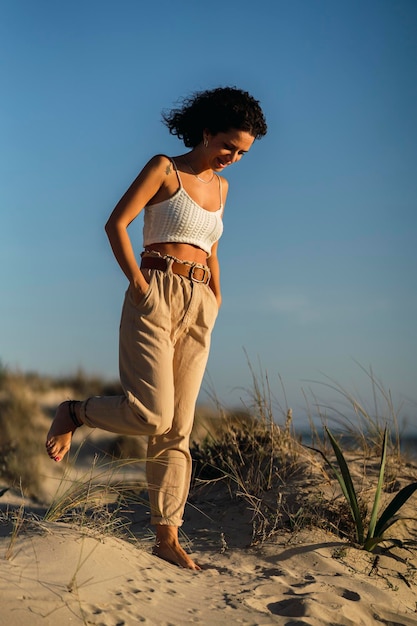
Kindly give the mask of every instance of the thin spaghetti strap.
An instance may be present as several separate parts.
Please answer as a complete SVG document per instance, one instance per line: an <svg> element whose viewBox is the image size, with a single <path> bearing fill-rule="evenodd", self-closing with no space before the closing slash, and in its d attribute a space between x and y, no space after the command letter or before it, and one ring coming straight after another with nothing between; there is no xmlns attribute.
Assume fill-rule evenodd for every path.
<svg viewBox="0 0 417 626"><path fill-rule="evenodd" d="M217 179L218 177L219 185L220 203L220 209L224 208L223 207L222 192L222 183L221 178L216 172Z"/></svg>
<svg viewBox="0 0 417 626"><path fill-rule="evenodd" d="M167 157L171 162L172 163L177 176L178 182L181 189L183 187L181 179L174 159L169 157Z"/></svg>

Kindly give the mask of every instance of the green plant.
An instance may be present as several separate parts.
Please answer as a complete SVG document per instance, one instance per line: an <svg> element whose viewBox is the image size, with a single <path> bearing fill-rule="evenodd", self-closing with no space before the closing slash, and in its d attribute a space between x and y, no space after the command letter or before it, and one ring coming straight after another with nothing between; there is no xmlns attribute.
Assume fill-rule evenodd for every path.
<svg viewBox="0 0 417 626"><path fill-rule="evenodd" d="M98 530L100 534L123 535L128 534L128 522L125 515L129 512L129 504L133 502L138 504L143 503L139 496L135 496L133 490L141 487L141 482L132 483L123 478L123 469L140 461L136 459L103 461L96 455L89 470L80 476L76 477L72 476L70 464L60 479L60 483L49 507L44 515L43 520L47 522L63 521L75 524L81 529ZM81 449L82 444L73 457L75 461Z"/></svg>
<svg viewBox="0 0 417 626"><path fill-rule="evenodd" d="M357 543L368 551L372 551L378 543L385 541L384 533L395 523L407 518L397 515L397 512L417 489L417 482L411 483L400 490L384 510L378 520L378 513L384 480L384 476L387 454L387 448L388 434L386 426L383 433L381 457L378 480L367 532L365 536L365 521L362 515L358 500L349 469L341 448L329 429L324 427L336 456L338 467L331 463L327 456L319 449L310 448L320 453L338 481L344 496L349 505L355 527Z"/></svg>

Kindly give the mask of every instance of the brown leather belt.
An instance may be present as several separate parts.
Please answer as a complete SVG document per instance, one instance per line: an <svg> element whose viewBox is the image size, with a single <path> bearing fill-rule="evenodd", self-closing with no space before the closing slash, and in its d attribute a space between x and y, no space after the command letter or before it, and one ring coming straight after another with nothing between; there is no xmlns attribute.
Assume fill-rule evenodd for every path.
<svg viewBox="0 0 417 626"><path fill-rule="evenodd" d="M173 261L171 267L172 272L185 277L194 282L208 284L211 277L210 269L204 265L182 262ZM166 259L152 256L143 256L141 262L141 269L154 269L166 271L168 267L168 263Z"/></svg>

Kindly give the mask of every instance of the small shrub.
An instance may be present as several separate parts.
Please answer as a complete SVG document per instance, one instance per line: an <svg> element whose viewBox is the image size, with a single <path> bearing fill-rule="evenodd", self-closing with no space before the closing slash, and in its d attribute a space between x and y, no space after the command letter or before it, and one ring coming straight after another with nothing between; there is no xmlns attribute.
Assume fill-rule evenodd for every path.
<svg viewBox="0 0 417 626"><path fill-rule="evenodd" d="M192 489L207 486L219 481L223 482L231 498L243 498L252 514L252 544L262 542L284 524L281 489L286 477L302 470L299 455L302 449L290 432L291 413L289 411L285 428L281 428L272 421L267 422L247 414L223 414L220 428L216 428L214 434L209 434L200 442L193 442L191 449L194 466Z"/></svg>
<svg viewBox="0 0 417 626"><path fill-rule="evenodd" d="M15 377L7 375L2 384L2 394L0 400L0 480L9 486L23 490L24 494L38 499L41 494L41 481L38 468L37 458L43 451L41 436L37 432L33 422L33 416L39 413L39 407L36 401L30 398L20 377Z"/></svg>
<svg viewBox="0 0 417 626"><path fill-rule="evenodd" d="M211 480L223 477L228 479L240 489L243 484L255 495L271 488L274 474L284 474L293 464L293 456L289 447L283 445L284 436L280 428L273 423L267 429L254 418L246 418L239 420L232 417L223 421L223 429L214 437L209 434L201 443L193 442L191 449L194 465L194 479L205 480Z"/></svg>

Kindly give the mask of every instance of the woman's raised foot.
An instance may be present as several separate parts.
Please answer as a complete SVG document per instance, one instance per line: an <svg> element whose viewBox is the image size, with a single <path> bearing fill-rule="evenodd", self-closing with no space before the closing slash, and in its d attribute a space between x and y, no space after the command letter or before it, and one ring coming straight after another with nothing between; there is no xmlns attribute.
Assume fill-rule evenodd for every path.
<svg viewBox="0 0 417 626"><path fill-rule="evenodd" d="M76 429L83 424L80 418L80 403L75 401L66 401L59 405L47 436L46 443L46 450L51 459L57 462L61 461L70 448L73 434Z"/></svg>

